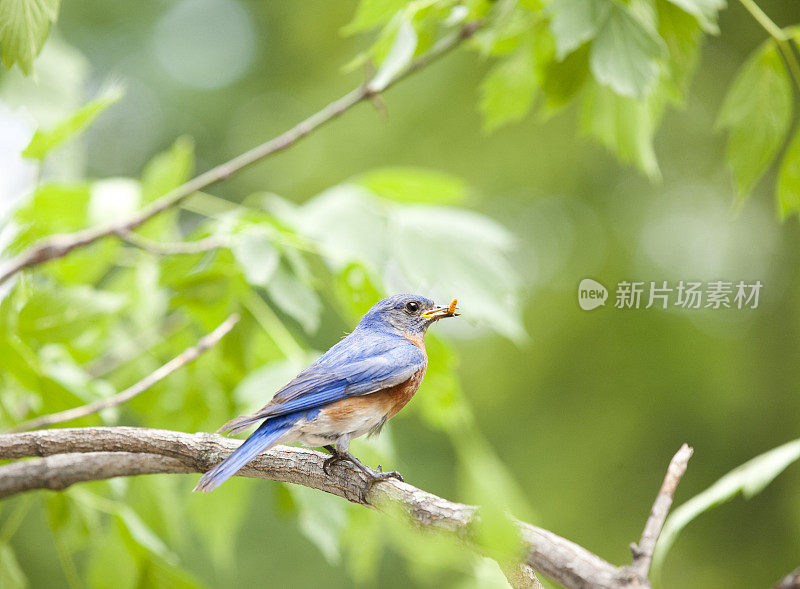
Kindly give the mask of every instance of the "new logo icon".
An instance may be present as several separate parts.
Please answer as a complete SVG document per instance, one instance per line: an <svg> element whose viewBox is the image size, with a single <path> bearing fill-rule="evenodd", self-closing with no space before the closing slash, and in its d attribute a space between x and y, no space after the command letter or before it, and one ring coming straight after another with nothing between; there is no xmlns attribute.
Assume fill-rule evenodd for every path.
<svg viewBox="0 0 800 589"><path fill-rule="evenodd" d="M578 292L578 302L581 308L587 311L592 310L600 306L604 305L608 297L608 290L600 283L590 278L586 278L580 281Z"/></svg>

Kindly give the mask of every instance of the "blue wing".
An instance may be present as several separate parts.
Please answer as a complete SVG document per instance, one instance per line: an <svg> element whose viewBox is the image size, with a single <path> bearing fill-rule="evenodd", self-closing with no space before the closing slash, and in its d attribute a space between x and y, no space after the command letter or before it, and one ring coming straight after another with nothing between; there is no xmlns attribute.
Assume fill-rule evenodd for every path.
<svg viewBox="0 0 800 589"><path fill-rule="evenodd" d="M397 336L371 337L355 332L334 346L314 363L303 371L292 381L276 393L270 403L256 413L239 417L225 424L220 430L236 433L265 418L285 415L326 405L348 397L364 395L406 382L425 366L427 359L424 352L406 339Z"/></svg>

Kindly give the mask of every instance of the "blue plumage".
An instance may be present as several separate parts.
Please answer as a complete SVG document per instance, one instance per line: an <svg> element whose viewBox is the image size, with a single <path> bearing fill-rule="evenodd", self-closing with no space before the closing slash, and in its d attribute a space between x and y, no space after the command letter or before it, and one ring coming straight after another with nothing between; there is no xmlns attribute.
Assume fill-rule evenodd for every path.
<svg viewBox="0 0 800 589"><path fill-rule="evenodd" d="M307 416L302 413L296 413L264 421L258 429L238 448L225 460L206 472L193 490L207 492L214 490L257 456L278 441L282 436L286 434L297 421Z"/></svg>
<svg viewBox="0 0 800 589"><path fill-rule="evenodd" d="M297 441L310 446L326 446L334 452L334 459L348 459L378 480L385 477L360 463L347 452L352 438L376 431L409 400L421 382L427 363L423 337L428 326L438 319L456 315L447 307L437 307L431 300L415 295L395 295L379 302L364 316L352 333L336 344L277 393L268 404L256 413L239 417L225 424L220 431L240 432L261 421L261 425L234 453L203 476L195 489L208 492L216 488L259 454L277 443Z"/></svg>

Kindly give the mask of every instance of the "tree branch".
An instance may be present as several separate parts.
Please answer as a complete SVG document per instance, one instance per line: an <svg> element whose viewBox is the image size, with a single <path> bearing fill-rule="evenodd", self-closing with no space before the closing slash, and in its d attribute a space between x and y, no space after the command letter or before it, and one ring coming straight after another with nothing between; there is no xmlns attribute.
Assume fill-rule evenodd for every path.
<svg viewBox="0 0 800 589"><path fill-rule="evenodd" d="M187 349L130 387L115 395L86 405L43 416L27 421L12 429L11 432L19 432L42 428L87 416L112 407L120 405L139 395L180 368L193 361L206 351L215 345L235 326L239 319L238 314L234 314L229 317L213 331L199 340L195 346Z"/></svg>
<svg viewBox="0 0 800 589"><path fill-rule="evenodd" d="M62 490L76 483L106 479L121 476L132 476L142 474L177 473L189 473L195 471L174 458L143 453L117 452L91 452L80 454L59 454L43 458L16 462L0 468L0 498L23 492L37 489Z"/></svg>
<svg viewBox="0 0 800 589"><path fill-rule="evenodd" d="M210 237L195 241L187 241L168 243L161 242L150 239L131 231L119 231L117 234L119 238L133 246L156 255L181 255L201 253L228 246L226 242L215 237Z"/></svg>
<svg viewBox="0 0 800 589"><path fill-rule="evenodd" d="M672 504L676 489L688 466L688 462L693 453L693 449L684 443L671 460L666 474L655 500L638 544L630 544L634 559L630 569L642 579L646 579L648 576L656 544Z"/></svg>
<svg viewBox="0 0 800 589"><path fill-rule="evenodd" d="M34 245L10 262L0 274L0 285L23 269L66 256L75 249L87 246L105 237L126 235L158 214L178 204L189 196L227 178L233 174L254 163L290 147L303 138L365 99L372 99L378 92L366 84L362 84L280 135L230 160L215 167L177 187L132 216L106 227L92 228L72 233L52 236ZM413 73L422 69L457 46L464 40L471 37L482 23L474 22L465 25L454 34L446 37L392 78L381 91L384 91Z"/></svg>
<svg viewBox="0 0 800 589"><path fill-rule="evenodd" d="M193 434L163 430L123 427L97 427L44 430L0 435L0 459L39 458L0 466L0 498L35 489L62 489L78 482L149 473L173 473L204 472L229 455L242 442L214 434L201 433ZM240 471L239 475L294 483L321 490L390 514L397 512L392 507L398 504L416 527L455 535L469 544L471 523L480 515L477 507L453 502L393 479L375 484L362 501L362 491L367 483L365 475L345 462L338 463L327 476L321 467L327 455L305 448L278 446L259 456ZM616 567L582 547L547 530L518 521L521 538L527 549L527 556L517 571L506 568L507 577L519 587L535 587L527 568L538 571L569 588L610 588L649 587L648 579L639 577L627 567Z"/></svg>

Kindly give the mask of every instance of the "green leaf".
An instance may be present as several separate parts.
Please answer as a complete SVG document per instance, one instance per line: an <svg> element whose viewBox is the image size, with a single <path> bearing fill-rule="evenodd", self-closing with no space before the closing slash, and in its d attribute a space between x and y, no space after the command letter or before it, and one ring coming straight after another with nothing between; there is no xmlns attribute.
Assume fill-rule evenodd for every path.
<svg viewBox="0 0 800 589"><path fill-rule="evenodd" d="M725 0L668 0L672 3L679 7L686 12L694 16L705 31L712 34L719 34L719 29L717 23L717 16L719 11L725 8L726 3Z"/></svg>
<svg viewBox="0 0 800 589"><path fill-rule="evenodd" d="M349 574L355 583L363 585L369 580L374 580L378 574L381 556L385 548L385 542L382 521L384 516L368 509L350 509L348 515L348 524L341 537L341 544L346 554L346 560L345 565Z"/></svg>
<svg viewBox="0 0 800 589"><path fill-rule="evenodd" d="M363 264L355 262L343 268L337 275L335 285L336 297L352 319L356 321L368 311L375 302L384 296L384 292L379 284L379 279L371 269Z"/></svg>
<svg viewBox="0 0 800 589"><path fill-rule="evenodd" d="M40 364L43 368L42 375L46 376L85 403L108 397L116 392L107 381L92 378L90 374L80 365L75 361L64 346L57 344L48 344L39 349Z"/></svg>
<svg viewBox="0 0 800 589"><path fill-rule="evenodd" d="M120 86L113 86L105 91L102 95L81 107L51 129L46 131L37 130L30 142L22 154L26 158L42 160L54 149L66 141L74 137L91 125L96 118L109 107L117 103L125 94Z"/></svg>
<svg viewBox="0 0 800 589"><path fill-rule="evenodd" d="M154 157L145 167L141 176L141 196L142 204L150 203L186 182L190 177L194 168L194 140L186 135L177 139L168 149ZM177 224L178 211L174 208L161 213L142 227L137 230L142 235L158 241L173 241L181 239Z"/></svg>
<svg viewBox="0 0 800 589"><path fill-rule="evenodd" d="M168 150L159 154L147 164L142 174L142 198L144 203L148 203L154 200L187 181L194 168L194 141L189 136L183 136L178 138Z"/></svg>
<svg viewBox="0 0 800 589"><path fill-rule="evenodd" d="M509 57L494 66L481 83L480 90L481 96L479 107L483 115L485 131L491 131L506 123L520 120L530 111L538 84L533 51L527 44L523 44Z"/></svg>
<svg viewBox="0 0 800 589"><path fill-rule="evenodd" d="M238 560L238 550L237 541L241 527L248 516L253 493L263 491L256 485L232 481L218 493L211 493L199 500L193 497L188 502L187 516L193 528L193 532L205 546L207 552L217 569L224 571L235 571ZM262 391L261 405L265 404L264 391ZM207 515L211 513L216 515L212 518Z"/></svg>
<svg viewBox="0 0 800 589"><path fill-rule="evenodd" d="M19 250L37 240L56 234L82 229L90 224L90 210L93 214L99 210L95 205L102 199L98 199L97 183L91 187L85 184L47 184L39 188L27 202L19 208L15 214L15 220L20 228L10 249ZM40 267L39 271L53 276L63 283L92 283L100 278L116 260L119 243L111 239L97 242L85 248L75 250L67 256ZM100 181L107 187L109 181Z"/></svg>
<svg viewBox="0 0 800 589"><path fill-rule="evenodd" d="M73 341L80 336L85 337L92 331L100 329L105 321L111 320L113 316L124 304L124 298L119 295L95 290L86 286L43 288L39 286L18 313L18 333L23 340L29 339L46 342L78 343Z"/></svg>
<svg viewBox="0 0 800 589"><path fill-rule="evenodd" d="M247 296L251 291L232 253L225 249L219 249L202 255L162 256L160 277L161 283L175 292L170 301L170 308L186 310L206 331L212 330L231 313L240 310L242 297Z"/></svg>
<svg viewBox="0 0 800 589"><path fill-rule="evenodd" d="M514 247L514 240L507 230L489 218L463 209L427 206L407 206L394 208L389 216L390 260L386 267L399 269L400 275L394 277L393 289L408 288L415 289L423 285L432 296L445 300L455 296L474 320L518 342L524 341L526 337L522 324L518 297L519 278L505 255Z"/></svg>
<svg viewBox="0 0 800 589"><path fill-rule="evenodd" d="M348 504L331 495L320 493L313 489L291 484L288 488L298 509L298 522L300 531L318 548L328 562L332 565L338 564L341 560L340 547L340 539L347 523L347 514Z"/></svg>
<svg viewBox="0 0 800 589"><path fill-rule="evenodd" d="M3 326L4 336L0 338L0 366L3 376L11 376L22 386L31 391L39 391L41 387L40 374L42 370L38 356L9 329Z"/></svg>
<svg viewBox="0 0 800 589"><path fill-rule="evenodd" d="M545 119L553 115L568 103L584 86L589 73L588 61L589 45L584 46L566 56L563 61L551 61L545 67L543 75L542 90L545 98L541 106L540 113Z"/></svg>
<svg viewBox="0 0 800 589"><path fill-rule="evenodd" d="M37 190L26 204L16 211L15 219L22 228L14 243L14 248L21 248L36 240L53 234L72 231L83 228L87 225L87 211L90 200L90 187L86 184L46 184Z"/></svg>
<svg viewBox="0 0 800 589"><path fill-rule="evenodd" d="M556 44L556 58L561 61L584 43L592 39L607 18L611 7L611 0L553 0L548 9L551 16L551 28Z"/></svg>
<svg viewBox="0 0 800 589"><path fill-rule="evenodd" d="M429 333L426 346L429 358L424 385L424 394L418 395L414 405L430 427L455 436L474 424L474 417L456 378L457 368L455 353L439 338Z"/></svg>
<svg viewBox="0 0 800 589"><path fill-rule="evenodd" d="M51 24L55 22L59 12L60 0L2 0L0 4L0 51L2 55L2 64L8 69L16 62L25 74L30 74L33 61L41 50L49 33Z"/></svg>
<svg viewBox="0 0 800 589"><path fill-rule="evenodd" d="M319 242L325 255L325 261L335 269L339 270L354 262L367 262L370 267L377 267L385 261L387 228L384 205L370 192L361 186L345 184L333 187L324 191L300 207L293 221L301 234Z"/></svg>
<svg viewBox="0 0 800 589"><path fill-rule="evenodd" d="M424 168L406 167L387 167L373 170L356 177L354 181L370 190L379 196L398 202L413 202L443 204L457 204L463 200L467 192L467 185L462 179L450 174Z"/></svg>
<svg viewBox="0 0 800 589"><path fill-rule="evenodd" d="M105 225L126 217L137 211L141 202L141 188L139 182L131 178L115 177L93 182L91 186L91 198L88 209L89 223L93 225Z"/></svg>
<svg viewBox="0 0 800 589"><path fill-rule="evenodd" d="M6 589L23 589L29 586L28 581L11 547L6 543L0 543L0 586Z"/></svg>
<svg viewBox="0 0 800 589"><path fill-rule="evenodd" d="M777 183L777 196L780 215L784 219L794 213L800 213L800 128L798 128L786 151L779 171Z"/></svg>
<svg viewBox="0 0 800 589"><path fill-rule="evenodd" d="M266 285L267 292L270 298L278 307L282 311L297 321L307 333L312 334L316 332L319 326L322 304L316 292L304 284L283 267L278 267Z"/></svg>
<svg viewBox="0 0 800 589"><path fill-rule="evenodd" d="M407 0L361 0L352 21L342 29L342 32L347 35L362 31L368 30L387 23L396 13L406 5Z"/></svg>
<svg viewBox="0 0 800 589"><path fill-rule="evenodd" d="M530 31L536 21L530 11L518 10L516 0L503 0L492 3L488 14L476 15L476 18L485 18L487 22L491 22L491 26L486 26L478 30L474 37L474 44L483 56L501 56L510 54L517 48L525 32Z"/></svg>
<svg viewBox="0 0 800 589"><path fill-rule="evenodd" d="M98 588L106 586L110 578L115 578L114 585L116 589L134 589L139 586L140 578L139 564L136 557L131 553L123 538L120 525L110 525L107 532L98 537L92 537L93 547L89 552L86 574L89 587Z"/></svg>
<svg viewBox="0 0 800 589"><path fill-rule="evenodd" d="M235 258L244 273L248 283L258 286L266 286L278 267L280 257L276 248L272 245L271 234L265 229L255 226L251 226L236 234L231 248Z"/></svg>
<svg viewBox="0 0 800 589"><path fill-rule="evenodd" d="M246 411L253 411L263 406L272 394L292 380L305 365L296 359L283 359L265 365L249 373L236 387L233 394L234 399ZM310 354L308 358L309 363L316 359L315 355Z"/></svg>
<svg viewBox="0 0 800 589"><path fill-rule="evenodd" d="M653 180L660 179L660 173L653 145L653 139L661 105L659 96L654 93L645 102L618 95L608 88L593 83L586 89L581 116L581 126L583 132L593 137L617 155L621 160L633 163Z"/></svg>
<svg viewBox="0 0 800 589"><path fill-rule="evenodd" d="M626 6L614 3L604 23L597 33L590 54L590 68L598 82L613 89L619 95L636 98L641 98L647 95L653 87L659 74L659 61L664 52L664 44L656 32L638 18L632 10Z"/></svg>
<svg viewBox="0 0 800 589"><path fill-rule="evenodd" d="M400 73L410 62L416 50L418 41L417 34L409 19L405 19L399 26L394 41L376 74L368 83L368 87L371 91L380 92L384 90L396 75Z"/></svg>
<svg viewBox="0 0 800 589"><path fill-rule="evenodd" d="M317 241L326 261L341 279L338 285L345 292L361 288L347 282L371 285L373 278L383 278L387 290L422 289L446 301L455 296L470 308L470 315L491 329L517 341L525 340L518 301L519 277L506 256L515 242L503 227L483 215L453 207L417 205L402 205L381 200L361 186L341 185L330 189L310 200L296 211L293 220L301 234Z"/></svg>
<svg viewBox="0 0 800 589"><path fill-rule="evenodd" d="M702 36L702 30L695 18L680 9L666 0L660 0L656 3L658 26L658 33L665 42L668 53L664 74L660 80L671 100L682 105L688 83L697 63L699 55L699 43Z"/></svg>
<svg viewBox="0 0 800 589"><path fill-rule="evenodd" d="M167 546L164 542L139 516L128 504L119 504L116 514L134 542L147 551L161 558L166 562L173 565L177 563L178 557Z"/></svg>
<svg viewBox="0 0 800 589"><path fill-rule="evenodd" d="M455 447L458 454L459 480L462 494L465 501L480 505L480 517L470 525L471 538L490 556L500 562L517 562L524 553L517 526L510 515L512 513L527 520L531 510L527 506L522 492L510 473L477 432L473 430L466 441L459 440L455 441ZM464 434L463 432L455 435L459 437Z"/></svg>
<svg viewBox="0 0 800 589"><path fill-rule="evenodd" d="M754 458L729 472L707 489L686 502L672 512L667 519L655 550L653 565L656 569L660 568L667 553L681 530L699 515L733 498L740 493L747 499L759 493L790 465L800 458L800 438L778 447Z"/></svg>
<svg viewBox="0 0 800 589"><path fill-rule="evenodd" d="M172 566L155 558L145 564L142 574L141 582L138 587L147 587L177 589L205 589L210 586L203 583L188 572L176 566Z"/></svg>
<svg viewBox="0 0 800 589"><path fill-rule="evenodd" d="M777 45L773 40L769 40L753 53L738 73L725 98L717 123L718 129L726 129L730 132L725 156L734 173L740 197L746 197L771 162L783 142L792 117L792 91L788 73L778 52Z"/></svg>

